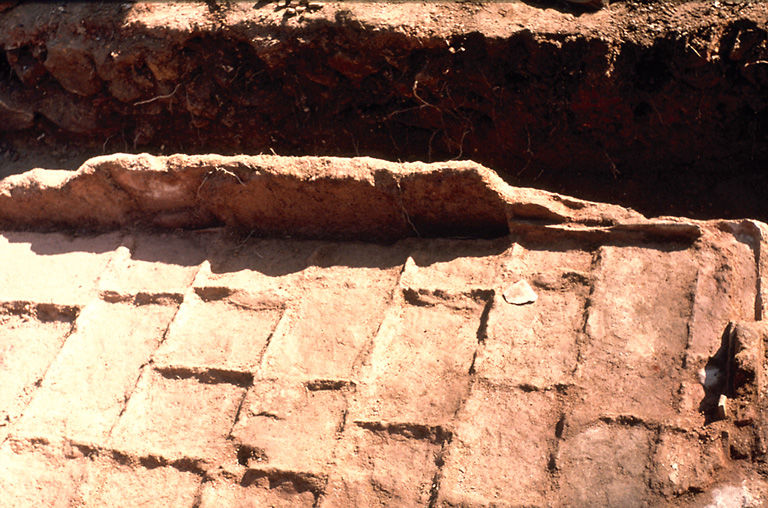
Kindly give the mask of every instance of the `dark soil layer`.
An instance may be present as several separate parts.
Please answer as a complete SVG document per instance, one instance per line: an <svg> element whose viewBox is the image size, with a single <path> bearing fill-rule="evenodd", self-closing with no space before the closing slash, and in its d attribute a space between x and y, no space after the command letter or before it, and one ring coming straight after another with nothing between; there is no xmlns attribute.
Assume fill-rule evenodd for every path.
<svg viewBox="0 0 768 508"><path fill-rule="evenodd" d="M649 215L768 219L764 198L768 183L768 7L759 2L672 1L668 2L617 2L597 13L576 11L559 1L492 3L293 3L286 7L268 1L240 3L21 3L0 13L0 114L2 171L19 171L43 163L48 167L71 167L91 155L121 151L158 153L277 153L283 155L370 155L392 161L472 159L496 170L508 182L629 206Z"/></svg>

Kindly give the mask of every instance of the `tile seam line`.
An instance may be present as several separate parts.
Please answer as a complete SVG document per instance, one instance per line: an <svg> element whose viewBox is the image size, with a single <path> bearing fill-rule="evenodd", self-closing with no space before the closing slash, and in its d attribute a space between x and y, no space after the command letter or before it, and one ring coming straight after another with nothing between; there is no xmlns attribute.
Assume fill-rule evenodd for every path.
<svg viewBox="0 0 768 508"><path fill-rule="evenodd" d="M596 289L602 278L601 270L603 263L603 253L599 247L593 251L589 272L589 290L584 300L581 319L581 324L578 330L575 342L576 348L576 356L574 366L570 374L574 382L579 371L585 361L585 354L588 344L592 343L594 339L589 331L589 320L593 310L594 305L593 301Z"/></svg>
<svg viewBox="0 0 768 508"><path fill-rule="evenodd" d="M130 461L133 466L141 467L148 470L154 468L141 464L142 461L159 459L159 467L170 467L178 471L187 472L203 477L207 474L207 470L203 467L199 467L200 458L190 457L170 457L160 454L155 454L150 452L144 453L132 453L129 451L112 446L99 444L92 442L86 442L64 438L68 444L81 450L85 450L89 453L83 455L95 453L106 457L111 462L120 464L120 461L114 457L119 456ZM42 445L48 448L54 448L62 443L52 442L48 442ZM179 467L180 464L190 464L193 466Z"/></svg>
<svg viewBox="0 0 768 508"><path fill-rule="evenodd" d="M480 338L487 330L488 321L496 296L496 290L492 288L486 298L479 318L478 328L475 333L476 344L468 374L468 380L466 390L466 394L459 403L447 426L449 435L442 441L436 460L436 470L432 480L428 508L434 508L438 506L443 476L443 472L451 443L457 438L455 425L459 420L459 415L472 395L473 387L482 380L474 368L477 356L487 337Z"/></svg>
<svg viewBox="0 0 768 508"><path fill-rule="evenodd" d="M403 304L402 289L402 278L406 268L406 262L402 263L398 274L387 296L384 309L383 309L375 331L371 337L361 349L355 357L351 365L351 379L357 379L358 385L364 380L363 371L368 363L374 350L376 338L378 337L391 309L394 307L401 309Z"/></svg>
<svg viewBox="0 0 768 508"><path fill-rule="evenodd" d="M768 302L764 301L764 296L763 292L768 288L763 287L762 277L766 274L763 273L763 257L768 263L768 254L764 252L764 244L768 239L766 233L766 226L757 221L750 221L755 230L754 237L756 244L754 249L756 268L756 285L755 308L755 321L762 321L764 317L763 314L764 307Z"/></svg>

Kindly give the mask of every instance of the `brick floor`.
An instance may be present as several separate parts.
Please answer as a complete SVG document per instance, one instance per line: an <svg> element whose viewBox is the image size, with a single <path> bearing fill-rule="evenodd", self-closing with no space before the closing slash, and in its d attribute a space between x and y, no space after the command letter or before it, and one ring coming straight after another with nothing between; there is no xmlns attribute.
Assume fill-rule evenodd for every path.
<svg viewBox="0 0 768 508"><path fill-rule="evenodd" d="M337 469L329 481L320 506L327 507L360 506L412 506L427 505L433 492L446 435L442 433L431 433L430 429L404 425L375 425L359 422L347 426L337 448L336 457Z"/></svg>
<svg viewBox="0 0 768 508"><path fill-rule="evenodd" d="M650 249L602 247L599 253L594 289L590 297L585 329L588 338L582 353L584 360L577 373L577 383L586 387L600 384L606 387L599 395L592 390L576 411L579 418L594 419L597 414L629 414L655 422L673 416L677 409L680 372L688 339L688 323L691 316L697 269L684 251L665 252Z"/></svg>
<svg viewBox="0 0 768 508"><path fill-rule="evenodd" d="M389 302L393 288L390 284L379 284L366 287L324 286L320 283L307 283L301 294L296 296L286 311L280 327L272 337L264 358L264 376L275 377L350 379L363 361L377 331Z"/></svg>
<svg viewBox="0 0 768 508"><path fill-rule="evenodd" d="M680 496L687 492L697 490L702 491L712 486L712 479L716 474L718 470L725 468L728 460L722 438L702 439L694 433L667 430L661 433L652 457L651 478L650 484L661 493L670 496Z"/></svg>
<svg viewBox="0 0 768 508"><path fill-rule="evenodd" d="M121 236L115 233L92 237L73 237L63 234L49 234L18 232L7 232L0 237L0 259L3 269L0 273L1 301L24 301L70 305L76 305L88 302L97 292L98 279L115 255L115 251L121 242Z"/></svg>
<svg viewBox="0 0 768 508"><path fill-rule="evenodd" d="M108 268L99 278L99 290L121 292L131 295L142 292L161 293L182 293L190 286L206 256L204 240L205 236L185 236L166 233L151 236L145 235L130 235L123 238L121 247L117 249Z"/></svg>
<svg viewBox="0 0 768 508"><path fill-rule="evenodd" d="M0 488L3 493L3 502L6 506L17 508L32 506L65 507L83 505L92 474L88 460L81 454L66 455L54 448L35 443L12 443L6 441L0 449Z"/></svg>
<svg viewBox="0 0 768 508"><path fill-rule="evenodd" d="M407 305L395 312L391 312L385 319L376 338L374 348L358 392L357 403L350 411L353 419L393 422L410 422L431 425L444 425L452 419L469 389L470 371L477 343L483 304L468 300L465 308L451 308L441 303L420 305Z"/></svg>
<svg viewBox="0 0 768 508"><path fill-rule="evenodd" d="M746 446L732 419L713 422L702 407L708 389L701 382L729 320L755 321L760 291L756 252L725 226L705 226L697 242L610 236L604 229L561 231L553 238L520 235L488 240L410 238L390 245L233 237L222 231L177 234L135 233L73 237L60 234L10 233L0 234L0 258L9 268L0 274L0 487L9 506L416 506L639 506L689 502L704 506L743 478L750 497L763 495L749 459L734 458L728 445ZM534 303L509 304L504 291L524 279L536 295Z"/></svg>
<svg viewBox="0 0 768 508"><path fill-rule="evenodd" d="M143 465L128 462L124 464L108 459L95 459L93 468L99 467L92 477L89 493L85 499L85 506L139 506L144 507L193 506L196 501L201 482L199 475L193 472L180 470L176 467L153 464Z"/></svg>
<svg viewBox="0 0 768 508"><path fill-rule="evenodd" d="M573 382L573 373L576 369L579 351L579 343L584 341L582 333L589 282L582 279L572 280L569 274L562 274L556 283L548 282L544 288L535 283L543 285L542 281L534 280L538 298L536 305L508 305L501 295L497 295L489 314L486 340L477 357L476 368L478 375L491 380L507 381L544 388Z"/></svg>
<svg viewBox="0 0 768 508"><path fill-rule="evenodd" d="M633 427L597 425L587 428L573 436L567 436L560 445L556 461L556 465L561 475L560 497L577 506L617 506L638 507L647 505L648 493L648 470L651 459L652 434L648 429L638 426Z"/></svg>
<svg viewBox="0 0 768 508"><path fill-rule="evenodd" d="M34 506L68 507L73 506L193 506L200 487L201 479L197 474L174 467L151 463L92 449L86 447L37 442L29 443L9 441L0 450L0 486L4 493L3 506L21 507Z"/></svg>

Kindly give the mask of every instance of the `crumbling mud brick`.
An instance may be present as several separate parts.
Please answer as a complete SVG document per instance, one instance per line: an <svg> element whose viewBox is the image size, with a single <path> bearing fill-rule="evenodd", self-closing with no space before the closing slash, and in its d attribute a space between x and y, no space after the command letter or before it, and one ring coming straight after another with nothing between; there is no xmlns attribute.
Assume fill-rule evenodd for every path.
<svg viewBox="0 0 768 508"><path fill-rule="evenodd" d="M729 380L731 384L732 396L741 400L746 404L758 405L761 395L760 391L763 384L763 374L765 347L765 341L768 337L768 327L757 325L750 323L737 323L732 327L731 350L732 361Z"/></svg>
<svg viewBox="0 0 768 508"><path fill-rule="evenodd" d="M384 425L373 422L353 422L346 426L336 453L336 470L330 477L320 504L323 508L351 506L428 506L434 487L434 482L447 433L429 433L429 429L405 425Z"/></svg>
<svg viewBox="0 0 768 508"><path fill-rule="evenodd" d="M169 460L204 460L213 464L233 460L235 453L234 448L227 440L245 391L243 387L225 382L202 382L194 377L183 377L171 374L167 376L148 368L143 374L119 422L112 432L111 446L138 456L157 455Z"/></svg>
<svg viewBox="0 0 768 508"><path fill-rule="evenodd" d="M140 373L141 366L146 363L161 340L176 310L176 306L151 305L134 306L130 303L110 303L96 300L83 308L75 324L77 330L69 337L47 373L14 431L23 435L37 436L57 435L74 439L102 441L116 422L133 390Z"/></svg>
<svg viewBox="0 0 768 508"><path fill-rule="evenodd" d="M738 240L746 237L720 230L705 232L706 242L698 252L699 268L695 290L694 305L690 326L690 342L687 354L694 366L703 363L716 352L719 346L720 335L730 321L751 321L755 319L757 291L757 261L752 247L748 243Z"/></svg>
<svg viewBox="0 0 768 508"><path fill-rule="evenodd" d="M717 480L719 471L726 467L727 463L724 446L720 439L703 438L694 434L670 431L666 431L661 433L656 444L651 463L650 481L652 486L657 492L670 497L679 496L688 492L701 492L713 485Z"/></svg>
<svg viewBox="0 0 768 508"><path fill-rule="evenodd" d="M727 379L719 388L721 399L727 400L727 414L720 416L719 420L726 420L735 424L727 430L731 457L740 459L763 457L768 451L768 431L765 424L765 415L766 411L765 396L764 366L766 361L765 354L765 341L768 337L768 326L763 322L740 322L729 324L724 336L727 351L720 351L716 357L722 370L727 373Z"/></svg>
<svg viewBox="0 0 768 508"><path fill-rule="evenodd" d="M480 381L475 383L469 398L459 413L454 436L448 448L441 479L438 500L443 506L468 505L545 505L549 499L549 465L554 447L559 416L556 407L556 399L552 392L525 391L515 388L508 388Z"/></svg>
<svg viewBox="0 0 768 508"><path fill-rule="evenodd" d="M345 390L329 389L320 389L316 386L298 383L265 380L256 382L249 391L240 411L239 419L232 431L233 440L239 446L252 451L245 458L241 452L241 461L244 465L276 468L281 470L314 473L325 471L332 458L337 441L337 435L345 421L347 404Z"/></svg>
<svg viewBox="0 0 768 508"><path fill-rule="evenodd" d="M245 291L234 292L226 288L208 288L202 287L186 295L169 329L168 336L153 357L153 361L159 366L195 368L212 368L255 373L259 368L263 351L284 311L284 304L278 296L253 294Z"/></svg>

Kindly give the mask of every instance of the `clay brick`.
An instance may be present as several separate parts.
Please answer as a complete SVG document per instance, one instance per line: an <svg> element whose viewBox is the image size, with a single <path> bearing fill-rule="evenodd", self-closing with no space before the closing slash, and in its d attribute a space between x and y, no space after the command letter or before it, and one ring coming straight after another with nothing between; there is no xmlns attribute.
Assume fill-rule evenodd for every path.
<svg viewBox="0 0 768 508"><path fill-rule="evenodd" d="M577 374L577 383L584 386L601 386L602 390L591 390L575 412L575 418L591 420L602 414L626 414L654 421L675 415L681 378L680 372L688 337L688 329L697 269L688 252L629 247L602 247L594 290L590 298L586 328L588 343L584 346L582 363Z"/></svg>
<svg viewBox="0 0 768 508"><path fill-rule="evenodd" d="M0 264L3 268L0 272L0 301L22 301L47 302L68 305L84 304L97 295L97 281L114 255L114 251L120 244L120 237L118 233L89 237L73 237L62 234L44 234L20 232L4 232L0 237Z"/></svg>
<svg viewBox="0 0 768 508"><path fill-rule="evenodd" d="M133 464L120 465L108 460L100 459L95 461L91 467L97 470L93 475L89 486L91 490L86 498L85 506L138 507L194 507L201 479L196 473L179 470L169 466L157 466L143 467Z"/></svg>
<svg viewBox="0 0 768 508"><path fill-rule="evenodd" d="M53 444L39 442L9 441L0 451L0 488L3 492L1 505L12 507L43 506L59 507L84 506L151 506L155 507L178 506L193 506L200 483L200 477L194 473L180 471L172 467L153 465L142 468L135 459L124 463L117 463L109 453L91 452L71 446L68 442Z"/></svg>
<svg viewBox="0 0 768 508"><path fill-rule="evenodd" d="M147 362L153 350L157 347L176 309L171 306L151 305L135 306L130 303L112 304L97 300L82 310L76 322L76 330L67 340L21 418L15 431L24 435L45 435L55 434L86 441L103 439L115 423L136 383L142 365Z"/></svg>
<svg viewBox="0 0 768 508"><path fill-rule="evenodd" d="M183 236L179 234L139 234L134 236L126 237L109 267L99 281L99 289L103 291L112 291L122 294L135 294L139 292L168 293L183 293L192 283L201 263L205 260L206 253L200 237L191 235Z"/></svg>
<svg viewBox="0 0 768 508"><path fill-rule="evenodd" d="M699 436L667 431L661 434L656 445L651 463L650 482L654 490L666 496L677 496L692 491L702 491L711 486L716 480L718 471L725 467L728 460L724 452L724 446L720 439L710 440L699 439Z"/></svg>
<svg viewBox="0 0 768 508"><path fill-rule="evenodd" d="M138 456L158 455L169 460L186 458L214 463L233 460L236 454L226 439L233 424L245 389L229 383L204 383L192 377L172 379L148 369L143 374L119 422L112 433L111 446Z"/></svg>
<svg viewBox="0 0 768 508"><path fill-rule="evenodd" d="M582 249L580 244L564 242L556 251L533 244L514 243L504 256L493 306L489 309L486 339L479 351L475 366L478 375L488 379L542 388L570 382L578 354L577 344L582 332L587 293L591 284L590 275L593 253ZM510 285L522 280L529 284L537 295L537 301L519 306L508 302L501 296Z"/></svg>
<svg viewBox="0 0 768 508"><path fill-rule="evenodd" d="M278 475L259 474L248 471L238 483L231 483L221 480L204 483L199 508L239 507L244 508L259 508L263 507L286 508L310 508L315 506L316 494L300 481L293 481L289 478L282 478Z"/></svg>
<svg viewBox="0 0 768 508"><path fill-rule="evenodd" d="M442 446L442 442L424 437L420 439L414 438L414 433L418 434L421 429L395 428L365 428L353 424L346 427L336 455L336 462L340 467L330 478L320 505L324 507L373 506L428 506Z"/></svg>
<svg viewBox="0 0 768 508"><path fill-rule="evenodd" d="M275 295L255 295L245 292L231 292L226 288L197 288L195 292L188 293L169 329L168 336L156 353L153 360L158 366L175 366L225 369L238 371L255 372L259 366L263 350L283 311L283 302Z"/></svg>
<svg viewBox="0 0 768 508"><path fill-rule="evenodd" d="M550 287L541 287L545 283L534 278L532 285L538 297L532 304L516 305L508 303L502 296L497 294L488 317L487 336L480 350L475 366L479 376L492 380L505 381L542 388L571 382L577 359L577 342L582 331L588 288L582 279L571 281L568 274L556 274Z"/></svg>
<svg viewBox="0 0 768 508"><path fill-rule="evenodd" d="M248 393L242 407L239 420L233 429L232 436L241 447L241 461L245 461L248 465L259 464L283 470L307 472L322 472L331 459L336 442L336 435L344 420L347 402L343 390L309 389L302 384L277 381L257 381ZM252 450L251 456L243 457L245 450Z"/></svg>
<svg viewBox="0 0 768 508"><path fill-rule="evenodd" d="M210 267L197 278L201 286L224 286L252 291L257 288L261 291L277 289L290 285L293 281L302 279L310 257L321 242L309 241L267 239L252 239L240 242L223 240L210 248Z"/></svg>
<svg viewBox="0 0 768 508"><path fill-rule="evenodd" d="M550 452L555 440L558 417L555 398L551 392L525 392L521 390L504 388L483 382L477 382L460 413L454 437L449 447L439 491L438 503L450 505L511 505L522 506L547 505L549 484L548 463L550 459Z"/></svg>
<svg viewBox="0 0 768 508"><path fill-rule="evenodd" d="M502 262L506 256L510 240L503 238L495 240L458 240L432 239L419 242L413 250L401 278L401 285L406 288L433 290L438 290L451 294L471 291L473 289L491 289L499 283L499 274L502 268Z"/></svg>
<svg viewBox="0 0 768 508"><path fill-rule="evenodd" d="M753 250L749 244L738 241L732 235L721 232L707 232L707 242L698 253L700 267L696 283L694 304L690 326L690 342L688 354L691 363L697 369L703 366L707 359L715 353L720 345L720 337L729 321L751 321L756 319L757 261Z"/></svg>
<svg viewBox="0 0 768 508"><path fill-rule="evenodd" d="M464 301L465 308L453 308L440 304L419 306L406 304L402 309L394 309L388 313L374 341L374 348L351 415L354 420L416 423L433 426L441 425L451 420L468 390L470 368L477 345L483 302Z"/></svg>
<svg viewBox="0 0 768 508"><path fill-rule="evenodd" d="M344 287L312 284L307 287L288 310L278 330L272 338L264 358L263 376L268 377L292 377L304 379L320 378L337 379L349 379L364 356L380 324L389 301L392 289L391 285L363 287Z"/></svg>
<svg viewBox="0 0 768 508"><path fill-rule="evenodd" d="M14 508L37 507L67 508L73 506L82 506L84 501L83 497L86 484L90 481L92 473L87 459L82 456L77 457L67 456L44 447L6 441L0 449L0 491L2 495L1 505Z"/></svg>
<svg viewBox="0 0 768 508"><path fill-rule="evenodd" d="M31 398L36 386L59 351L71 329L75 308L66 309L71 313L60 313L47 319L40 319L33 305L21 311L11 313L10 309L0 307L0 327L2 339L0 343L0 413L0 441L3 434L3 427L17 418Z"/></svg>
<svg viewBox="0 0 768 508"><path fill-rule="evenodd" d="M263 376L268 377L290 377L308 380L317 378L334 379L349 379L365 359L373 337L382 319L406 257L407 246L402 243L389 246L359 243L352 246L344 243L326 242L319 244L307 261L308 267L290 290L293 296L288 309L265 354Z"/></svg>
<svg viewBox="0 0 768 508"><path fill-rule="evenodd" d="M555 240L544 240L540 242L526 241L512 244L503 258L501 276L505 281L514 282L521 278L531 279L532 284L535 278L543 282L550 282L559 284L558 280L565 274L579 274L588 275L591 270L594 255L590 246L578 241L559 238Z"/></svg>
<svg viewBox="0 0 768 508"><path fill-rule="evenodd" d="M654 505L648 501L649 492L647 470L650 460L651 432L641 426L617 426L599 425L585 429L560 443L558 457L556 462L560 475L560 486L559 497L562 504L574 506L607 506L640 507Z"/></svg>
<svg viewBox="0 0 768 508"><path fill-rule="evenodd" d="M335 281L339 284L353 283L357 286L368 286L381 287L392 286L396 283L409 252L413 249L413 241L405 240L391 245L384 245L356 242L320 242L311 254L306 260L308 267L306 271L307 275L315 280L326 281Z"/></svg>

